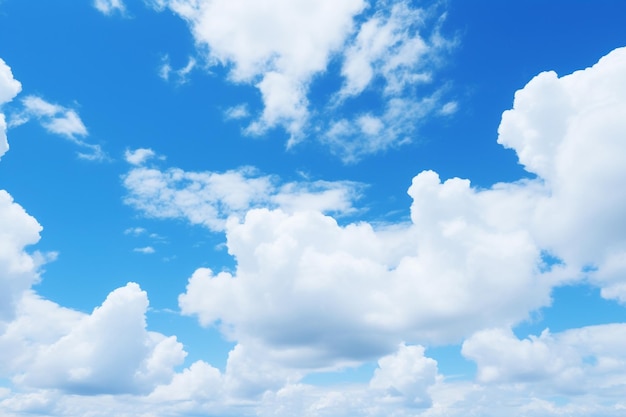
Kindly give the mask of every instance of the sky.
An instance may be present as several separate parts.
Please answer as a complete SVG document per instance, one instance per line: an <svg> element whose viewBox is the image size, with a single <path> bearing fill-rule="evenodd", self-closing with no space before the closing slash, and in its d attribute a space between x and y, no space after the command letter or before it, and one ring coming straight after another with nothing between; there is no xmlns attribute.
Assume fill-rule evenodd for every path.
<svg viewBox="0 0 626 417"><path fill-rule="evenodd" d="M625 2L618 0L582 1L238 0L0 0L0 416L74 417L301 416L305 417L622 416L626 411L626 58Z"/></svg>

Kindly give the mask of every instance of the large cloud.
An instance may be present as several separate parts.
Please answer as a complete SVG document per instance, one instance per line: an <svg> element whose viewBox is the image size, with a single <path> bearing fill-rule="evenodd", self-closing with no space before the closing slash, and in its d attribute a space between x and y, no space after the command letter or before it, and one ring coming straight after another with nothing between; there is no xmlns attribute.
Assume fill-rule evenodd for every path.
<svg viewBox="0 0 626 417"><path fill-rule="evenodd" d="M12 196L4 190L0 190L0 322L13 316L15 306L24 291L29 288L38 278L38 267L45 258L40 254L30 254L25 250L27 246L38 243L41 227L35 219L31 216L18 204L14 202ZM21 84L13 78L12 69L0 58L0 111L3 104L10 102L21 90ZM9 148L6 133L7 127L4 114L0 112L0 158L6 153Z"/></svg>
<svg viewBox="0 0 626 417"><path fill-rule="evenodd" d="M242 221L231 220L226 227L229 252L237 259L237 269L232 273L200 269L190 278L186 293L179 298L183 313L197 315L203 325L219 324L227 337L264 347L279 364L296 368L331 366L353 360L362 360L389 353L399 342L427 343L452 342L497 323L513 325L526 317L530 311L549 304L552 287L589 276L603 288L603 295L623 299L626 236L623 212L626 205L626 190L621 185L626 169L620 156L626 154L625 96L626 49L618 49L589 69L560 78L552 73L541 74L516 94L514 108L503 115L498 142L515 149L529 172L537 174L537 178L513 183L504 183L482 190L472 188L469 181L455 178L442 182L435 172L425 171L416 176L408 193L412 196L411 224L375 228L365 222L340 227L333 218L315 211L250 210ZM556 256L562 263L546 261Z"/></svg>
<svg viewBox="0 0 626 417"><path fill-rule="evenodd" d="M499 130L499 143L515 150L525 168L538 176L549 192L540 197L532 214L532 233L542 247L575 268L597 270L591 276L603 289L603 296L626 302L626 219L623 214L626 206L626 188L623 184L626 173L623 157L626 153L626 75L626 48L621 48L612 52L592 67L560 78L553 72L542 73L533 79L524 89L517 92L513 109L504 113Z"/></svg>
<svg viewBox="0 0 626 417"><path fill-rule="evenodd" d="M111 293L100 307L96 308L90 315L63 308L32 293L27 293L20 302L16 319L7 325L4 332L0 337L0 349L7 360L5 372L13 376L14 383L21 388L49 388L82 395L135 393L148 392L158 384L169 382L174 373L173 368L182 362L186 354L175 338L146 330L145 314L148 304L147 295L133 282Z"/></svg>
<svg viewBox="0 0 626 417"><path fill-rule="evenodd" d="M497 215L499 210L514 205L509 189L478 192L461 180L451 180L442 184L433 172L425 172L416 177L410 191L414 199L413 224L378 230L366 223L339 226L334 219L314 211L301 211L290 214L277 210L250 210L243 222L231 221L227 226L228 249L237 259L237 269L234 275L224 272L214 276L208 269L196 270L179 302L184 313L197 315L205 326L220 320L236 340L251 337L293 353L301 352L290 360L302 366L326 366L338 359L370 359L386 352L402 340L438 342L454 341L488 323L513 323L526 317L527 312L549 302L550 280L538 278L540 254L527 233L507 217Z"/></svg>
<svg viewBox="0 0 626 417"><path fill-rule="evenodd" d="M39 233L42 228L34 218L26 213L22 207L13 201L12 197L4 190L0 190L0 321L12 317L16 303L24 291L29 289L31 285L39 279L38 268L45 259L45 256L37 253L33 254L28 253L24 248L39 241Z"/></svg>

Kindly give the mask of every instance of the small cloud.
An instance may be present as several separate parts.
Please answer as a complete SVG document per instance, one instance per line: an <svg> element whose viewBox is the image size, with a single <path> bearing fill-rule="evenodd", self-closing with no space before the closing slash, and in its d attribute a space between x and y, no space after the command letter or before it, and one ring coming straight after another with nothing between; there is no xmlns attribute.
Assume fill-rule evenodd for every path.
<svg viewBox="0 0 626 417"><path fill-rule="evenodd" d="M124 232L125 235L129 235L138 236L143 234L147 232L148 231L144 228L140 227L134 227L132 228L127 228Z"/></svg>
<svg viewBox="0 0 626 417"><path fill-rule="evenodd" d="M93 4L96 9L102 13L108 16L113 14L114 12L118 11L122 14L124 14L126 10L124 2L121 0L95 0Z"/></svg>
<svg viewBox="0 0 626 417"><path fill-rule="evenodd" d="M197 61L193 57L189 57L187 64L183 67L179 69L174 69L170 62L169 55L163 56L161 65L159 68L158 73L159 77L166 81L172 81L179 85L186 84L188 81L188 76L191 72L197 65Z"/></svg>
<svg viewBox="0 0 626 417"><path fill-rule="evenodd" d="M158 71L159 77L166 81L169 81L170 73L172 72L172 68L170 63L169 60L169 56L165 55L162 59L162 63Z"/></svg>
<svg viewBox="0 0 626 417"><path fill-rule="evenodd" d="M124 156L126 161L132 165L138 166L142 165L147 161L152 158L156 156L156 154L152 149L146 148L139 148L135 150L126 150Z"/></svg>
<svg viewBox="0 0 626 417"><path fill-rule="evenodd" d="M79 146L88 150L83 152L78 152L78 157L82 159L93 161L100 161L108 159L106 153L102 150L101 146L88 143L79 138L88 136L88 131L76 110L49 102L38 96L31 95L22 99L23 110L18 113L12 115L8 125L11 127L16 127L24 124L34 119L38 121L45 130L50 133L62 136Z"/></svg>
<svg viewBox="0 0 626 417"><path fill-rule="evenodd" d="M64 107L56 104L50 103L39 97L30 95L21 100L24 107L23 111L12 117L9 123L10 127L16 127L25 123L33 119L38 119L43 127L49 132L63 136L77 143L82 143L75 137L80 136L87 136L88 132L84 124L75 110Z"/></svg>
<svg viewBox="0 0 626 417"><path fill-rule="evenodd" d="M150 246L145 246L147 247L136 248L132 250L135 252L136 252L144 254L151 254L155 253L155 249L154 248Z"/></svg>
<svg viewBox="0 0 626 417"><path fill-rule="evenodd" d="M458 103L454 101L451 101L442 106L440 113L442 115L450 115L455 113L458 109Z"/></svg>
<svg viewBox="0 0 626 417"><path fill-rule="evenodd" d="M102 161L108 159L108 157L102 149L100 145L95 145L84 143L81 145L92 150L90 153L86 152L78 152L77 155L81 159L92 161Z"/></svg>
<svg viewBox="0 0 626 417"><path fill-rule="evenodd" d="M226 120L236 120L246 118L250 115L246 104L241 104L236 106L228 108L224 113Z"/></svg>

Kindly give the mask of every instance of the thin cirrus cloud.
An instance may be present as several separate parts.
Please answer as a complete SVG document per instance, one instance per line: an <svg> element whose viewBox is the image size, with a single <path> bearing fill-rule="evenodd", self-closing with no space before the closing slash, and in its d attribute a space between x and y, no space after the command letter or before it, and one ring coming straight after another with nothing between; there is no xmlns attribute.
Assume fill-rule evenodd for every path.
<svg viewBox="0 0 626 417"><path fill-rule="evenodd" d="M443 87L433 85L439 60L456 43L441 36L439 28L444 15L433 8L419 8L403 1L388 9L385 2L369 3L363 0L302 2L275 0L269 3L250 3L239 1L223 1L153 0L152 5L158 9L168 8L186 21L207 62L211 65L222 65L228 68L228 77L233 82L254 85L262 95L263 111L244 129L248 134L261 135L276 127L284 128L290 136L288 147L308 137L316 137L347 163L353 163L365 156L412 141L420 121L432 114L445 114L451 105L443 101ZM314 78L328 71L331 60L337 58L343 62L338 76L343 79L343 84L327 103L313 107L309 98L309 89ZM382 108L375 114L350 114L344 104L358 99L367 89L376 92ZM343 116L329 122L319 115L335 115L339 111ZM363 123L368 117L372 122L369 129ZM383 88L371 85L382 80ZM164 75L172 71L166 65ZM365 13L366 19L357 22Z"/></svg>

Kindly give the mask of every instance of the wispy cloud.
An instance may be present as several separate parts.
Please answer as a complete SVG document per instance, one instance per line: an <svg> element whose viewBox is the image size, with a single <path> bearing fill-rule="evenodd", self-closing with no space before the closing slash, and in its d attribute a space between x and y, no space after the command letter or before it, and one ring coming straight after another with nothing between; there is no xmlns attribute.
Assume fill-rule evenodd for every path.
<svg viewBox="0 0 626 417"><path fill-rule="evenodd" d="M183 67L178 69L174 69L171 65L169 56L165 55L162 59L161 65L159 68L158 73L161 78L166 81L172 81L179 85L186 84L189 80L189 74L196 68L197 62L193 57L189 57L187 64Z"/></svg>
<svg viewBox="0 0 626 417"><path fill-rule="evenodd" d="M28 122L33 119L39 121L43 128L50 133L64 137L80 147L88 151L78 151L79 158L88 160L101 161L107 158L106 154L102 149L100 145L92 144L85 142L82 138L88 136L88 130L79 116L76 110L48 102L40 97L31 95L22 99L23 108L20 112L13 114L9 122L9 127L16 127Z"/></svg>
<svg viewBox="0 0 626 417"><path fill-rule="evenodd" d="M144 254L151 254L155 253L155 249L154 248L150 246L148 246L144 247L134 248L133 251L136 252Z"/></svg>
<svg viewBox="0 0 626 417"><path fill-rule="evenodd" d="M438 7L420 8L407 1L396 2L391 8L384 0L370 5L363 0L350 0L339 3L329 0L319 1L310 7L302 7L299 3L277 0L261 3L244 4L239 0L198 1L194 0L161 0L152 4L159 10L168 8L188 22L200 53L209 65L223 65L228 68L231 82L253 84L261 94L264 109L244 128L244 133L261 136L274 127L283 127L290 136L287 146L292 146L307 138L318 137L346 162L354 162L365 156L410 142L421 120L436 113L446 104L440 103L444 84L436 85L435 73L444 55L456 43L441 36L440 27L445 15ZM341 59L342 65L338 75L345 81L328 102L311 109L309 89L313 79L327 72L332 58ZM375 95L384 109L378 114L350 114L346 102L359 99L365 92ZM365 140L359 140L363 131L360 124L364 116L376 119L380 125L381 139L370 131L365 131ZM227 118L236 119L247 117L242 107L236 107L226 112ZM173 71L166 56L159 74L167 80ZM333 115L335 120L329 124L324 120L327 115ZM383 89L371 86L383 80ZM452 107L448 106L442 114L451 114ZM191 62L181 72L186 74ZM322 127L322 133L311 126Z"/></svg>
<svg viewBox="0 0 626 417"><path fill-rule="evenodd" d="M122 15L126 12L126 8L125 4L123 0L94 0L93 4L96 9L102 13L106 15L111 15L116 12L122 13Z"/></svg>

